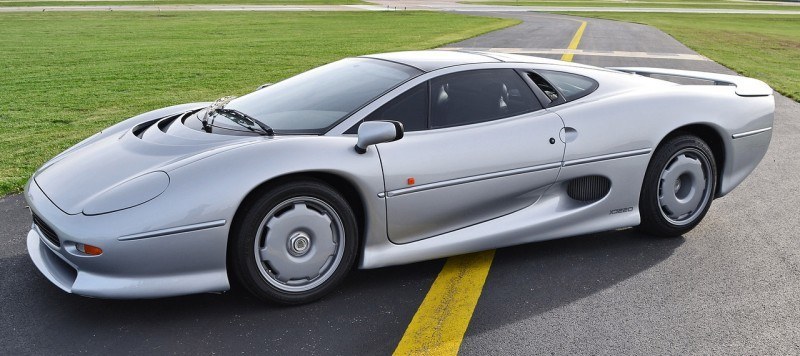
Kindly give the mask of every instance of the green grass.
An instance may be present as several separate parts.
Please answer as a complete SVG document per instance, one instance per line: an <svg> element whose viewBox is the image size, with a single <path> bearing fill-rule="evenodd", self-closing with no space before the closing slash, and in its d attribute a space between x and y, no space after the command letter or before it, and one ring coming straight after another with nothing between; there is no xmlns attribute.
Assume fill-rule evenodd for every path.
<svg viewBox="0 0 800 356"><path fill-rule="evenodd" d="M427 12L230 13L192 12L157 13L78 12L74 13L17 13L0 15L3 26L0 48L0 129L0 195L18 191L36 168L51 157L82 139L114 123L138 113L173 104L198 101L209 101L225 95L241 95L266 82L274 82L313 67L348 56L387 51L432 48L512 25L519 21Z"/></svg>
<svg viewBox="0 0 800 356"><path fill-rule="evenodd" d="M606 13L569 13L570 15L608 19L639 23L654 26L669 34L692 49L723 65L743 75L763 80L779 92L795 100L800 102L800 16L778 15L689 14Z"/></svg>
<svg viewBox="0 0 800 356"><path fill-rule="evenodd" d="M185 4L215 4L264 5L331 5L354 4L365 4L365 2L358 0L134 0L90 1L72 0L66 1L38 0L34 1L26 0L21 1L7 0L0 0L0 7L21 6L74 6L86 5L95 6L118 5L162 5Z"/></svg>
<svg viewBox="0 0 800 356"><path fill-rule="evenodd" d="M756 1L724 0L565 0L561 1L553 0L529 0L517 1L499 0L497 1L462 1L462 3L474 4L493 5L532 6L582 7L655 8L675 8L732 9L771 10L789 10L800 11L800 3L772 4L767 4Z"/></svg>

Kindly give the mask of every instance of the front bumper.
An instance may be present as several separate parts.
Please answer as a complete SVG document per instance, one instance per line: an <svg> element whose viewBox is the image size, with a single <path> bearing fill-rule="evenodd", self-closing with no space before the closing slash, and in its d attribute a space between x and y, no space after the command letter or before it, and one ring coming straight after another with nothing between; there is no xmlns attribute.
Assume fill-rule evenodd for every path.
<svg viewBox="0 0 800 356"><path fill-rule="evenodd" d="M47 239L36 224L32 225L27 237L28 252L34 264L48 280L66 292L92 297L128 299L165 297L198 293L224 291L230 289L225 264L225 250L227 242L227 225L190 231L175 229L173 233L132 240L123 240L119 236L130 236L130 232L152 225L144 220L134 219L135 215L114 213L100 216L67 215L54 206L34 182L28 184L25 195L31 210L51 229L57 234L60 244L56 245ZM83 255L75 250L74 243L88 243L103 248L103 253L98 256Z"/></svg>

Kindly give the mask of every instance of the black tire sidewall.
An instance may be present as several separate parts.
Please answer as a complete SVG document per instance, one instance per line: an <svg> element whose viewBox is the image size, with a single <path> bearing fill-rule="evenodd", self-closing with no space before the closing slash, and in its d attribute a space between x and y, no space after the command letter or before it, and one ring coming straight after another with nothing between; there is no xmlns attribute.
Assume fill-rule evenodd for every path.
<svg viewBox="0 0 800 356"><path fill-rule="evenodd" d="M715 195L717 183L717 168L713 153L706 142L694 135L682 134L670 138L657 148L648 166L643 183L639 202L641 219L640 229L651 235L666 237L678 237L693 229L704 218L710 207ZM683 225L676 225L667 220L662 214L658 198L659 185L662 171L676 153L686 149L693 149L698 153L704 155L710 166L710 177L706 178L711 180L711 195L697 217L690 223Z"/></svg>
<svg viewBox="0 0 800 356"><path fill-rule="evenodd" d="M354 264L358 246L358 229L355 216L346 199L330 185L316 179L305 179L281 184L264 192L247 206L242 218L238 222L237 226L232 227L231 240L231 257L234 275L249 292L263 300L280 304L301 304L316 300L327 294L342 281ZM343 224L345 245L341 261L332 275L320 285L310 290L302 292L291 292L282 290L269 283L262 275L254 254L255 239L260 225L267 214L279 204L289 199L302 196L312 197L322 200L335 210Z"/></svg>

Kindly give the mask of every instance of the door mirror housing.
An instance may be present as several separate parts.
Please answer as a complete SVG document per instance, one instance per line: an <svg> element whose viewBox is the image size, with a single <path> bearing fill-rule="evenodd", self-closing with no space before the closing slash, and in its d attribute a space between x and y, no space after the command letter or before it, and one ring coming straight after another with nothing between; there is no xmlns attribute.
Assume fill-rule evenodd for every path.
<svg viewBox="0 0 800 356"><path fill-rule="evenodd" d="M402 138L404 134L402 123L397 121L368 121L362 123L358 129L358 140L355 146L355 151L360 154L366 153L367 147L374 144L390 142L398 140Z"/></svg>

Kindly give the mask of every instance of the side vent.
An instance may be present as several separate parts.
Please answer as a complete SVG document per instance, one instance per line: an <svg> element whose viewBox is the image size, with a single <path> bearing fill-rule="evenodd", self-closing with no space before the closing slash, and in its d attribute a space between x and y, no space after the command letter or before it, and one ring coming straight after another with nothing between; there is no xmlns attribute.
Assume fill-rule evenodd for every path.
<svg viewBox="0 0 800 356"><path fill-rule="evenodd" d="M595 201L604 197L610 192L611 183L608 178L601 176L594 175L576 178L569 181L567 189L568 196L573 199L586 202Z"/></svg>

